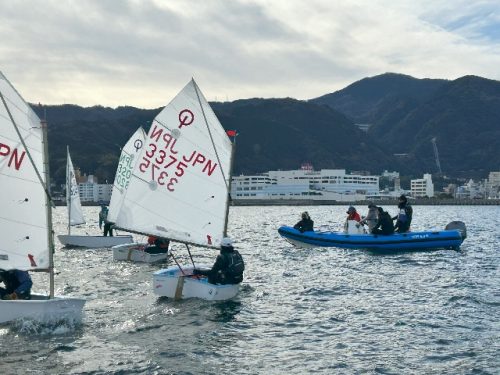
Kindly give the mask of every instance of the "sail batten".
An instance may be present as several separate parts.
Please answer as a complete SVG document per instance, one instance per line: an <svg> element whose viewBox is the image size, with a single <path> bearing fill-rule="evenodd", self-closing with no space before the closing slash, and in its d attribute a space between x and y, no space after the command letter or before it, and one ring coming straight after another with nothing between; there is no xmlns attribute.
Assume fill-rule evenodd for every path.
<svg viewBox="0 0 500 375"><path fill-rule="evenodd" d="M154 119L134 169L116 221L116 226L130 231L168 238L175 241L208 247L219 247L223 235L225 223L225 209L228 197L228 183L231 152L231 143L222 126L193 79L181 91Z"/></svg>

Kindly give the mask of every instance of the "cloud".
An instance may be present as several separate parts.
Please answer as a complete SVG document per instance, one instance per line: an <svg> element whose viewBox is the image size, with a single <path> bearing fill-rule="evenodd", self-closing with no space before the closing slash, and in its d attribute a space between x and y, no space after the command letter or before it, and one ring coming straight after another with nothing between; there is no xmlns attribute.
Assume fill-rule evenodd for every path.
<svg viewBox="0 0 500 375"><path fill-rule="evenodd" d="M41 1L3 2L0 18L0 68L28 101L54 104L69 103L84 105L131 105L150 108L166 105L191 77L195 78L209 100L233 100L252 97L290 97L308 99L338 90L360 79L390 71L419 77L455 79L468 73L494 79L500 79L500 33L499 29L500 5L495 1L415 1L362 1L334 2L327 0L256 0L221 0L199 1L178 0L132 1L88 1Z"/></svg>

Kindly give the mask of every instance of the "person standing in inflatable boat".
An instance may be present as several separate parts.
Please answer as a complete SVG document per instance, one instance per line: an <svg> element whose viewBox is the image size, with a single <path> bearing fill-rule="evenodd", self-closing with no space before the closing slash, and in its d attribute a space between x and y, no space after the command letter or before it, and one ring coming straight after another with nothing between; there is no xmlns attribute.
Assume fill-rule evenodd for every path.
<svg viewBox="0 0 500 375"><path fill-rule="evenodd" d="M411 206L408 202L407 198L404 194L399 197L398 209L399 209L398 215L392 218L392 220L397 220L395 226L395 231L399 233L404 233L409 231L412 218L413 210Z"/></svg>

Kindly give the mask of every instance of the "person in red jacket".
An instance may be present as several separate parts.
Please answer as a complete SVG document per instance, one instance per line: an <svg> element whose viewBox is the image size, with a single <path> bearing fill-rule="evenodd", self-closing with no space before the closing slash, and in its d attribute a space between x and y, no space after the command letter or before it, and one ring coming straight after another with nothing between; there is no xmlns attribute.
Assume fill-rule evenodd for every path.
<svg viewBox="0 0 500 375"><path fill-rule="evenodd" d="M168 239L156 237L154 236L149 236L148 239L148 246L143 250L147 252L147 253L154 254L167 253L169 248L169 243L170 243Z"/></svg>
<svg viewBox="0 0 500 375"><path fill-rule="evenodd" d="M347 211L346 213L348 214L347 220L356 220L354 221L360 222L361 220L361 218L359 214L353 206L350 206Z"/></svg>

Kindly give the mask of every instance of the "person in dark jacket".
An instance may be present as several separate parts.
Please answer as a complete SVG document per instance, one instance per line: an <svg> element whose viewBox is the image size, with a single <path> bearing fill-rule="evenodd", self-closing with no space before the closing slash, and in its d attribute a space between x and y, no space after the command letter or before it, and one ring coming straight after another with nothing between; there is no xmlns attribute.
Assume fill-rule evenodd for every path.
<svg viewBox="0 0 500 375"><path fill-rule="evenodd" d="M394 227L392 219L390 215L380 207L377 207L378 211L378 219L377 223L373 229L371 233L373 234L392 235L394 232Z"/></svg>
<svg viewBox="0 0 500 375"><path fill-rule="evenodd" d="M149 236L148 239L148 246L143 250L146 252L152 254L156 254L167 253L169 248L170 241L167 239L153 236Z"/></svg>
<svg viewBox="0 0 500 375"><path fill-rule="evenodd" d="M404 233L409 231L412 218L413 210L411 206L408 202L407 198L404 194L399 197L398 207L399 211L397 215L391 219L396 220L395 231L399 233Z"/></svg>
<svg viewBox="0 0 500 375"><path fill-rule="evenodd" d="M0 287L0 299L7 300L27 299L31 299L31 288L33 284L30 276L27 271L15 270L6 271L4 270L0 270L0 284L2 281L6 288Z"/></svg>
<svg viewBox="0 0 500 375"><path fill-rule="evenodd" d="M208 282L214 284L239 284L243 281L244 262L242 257L238 251L234 249L231 238L224 237L221 242L220 254L218 255L214 264L210 270L205 270L193 269L193 275L199 275L208 276Z"/></svg>
<svg viewBox="0 0 500 375"><path fill-rule="evenodd" d="M298 223L294 225L294 228L300 231L300 232L313 231L313 227L314 223L311 219L308 213L309 212L303 212L301 215L301 219Z"/></svg>
<svg viewBox="0 0 500 375"><path fill-rule="evenodd" d="M113 237L113 223L107 220L107 218L109 210L107 206L103 204L101 206L101 210L99 213L99 227L101 230L104 223L103 236L108 236L109 232L109 236Z"/></svg>

